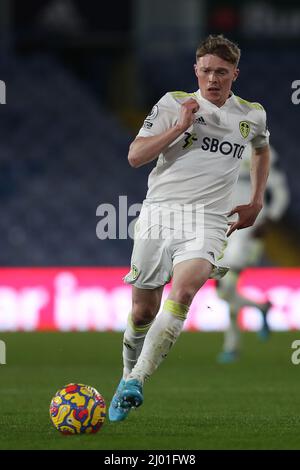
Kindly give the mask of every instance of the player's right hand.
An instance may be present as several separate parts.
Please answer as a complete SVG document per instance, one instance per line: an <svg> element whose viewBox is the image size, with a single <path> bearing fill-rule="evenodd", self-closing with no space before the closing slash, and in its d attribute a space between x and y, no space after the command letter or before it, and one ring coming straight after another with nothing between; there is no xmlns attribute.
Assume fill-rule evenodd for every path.
<svg viewBox="0 0 300 470"><path fill-rule="evenodd" d="M183 133L185 131L194 123L195 119L195 114L199 109L199 105L196 100L191 98L185 102L181 105L181 110L177 126Z"/></svg>

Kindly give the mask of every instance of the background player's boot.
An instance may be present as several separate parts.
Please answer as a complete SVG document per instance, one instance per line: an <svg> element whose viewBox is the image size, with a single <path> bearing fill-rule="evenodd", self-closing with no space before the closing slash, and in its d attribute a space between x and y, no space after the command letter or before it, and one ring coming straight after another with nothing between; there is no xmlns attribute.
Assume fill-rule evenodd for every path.
<svg viewBox="0 0 300 470"><path fill-rule="evenodd" d="M109 418L111 422L123 421L127 417L130 410L130 408L121 408L120 406L121 398L120 394L123 389L125 384L125 380L121 378L121 380L114 395L110 404L109 411Z"/></svg>
<svg viewBox="0 0 300 470"><path fill-rule="evenodd" d="M129 409L133 407L139 407L143 402L143 396L142 385L139 381L135 379L132 379L128 381L127 380L121 392L121 399L120 406L125 409Z"/></svg>
<svg viewBox="0 0 300 470"><path fill-rule="evenodd" d="M217 357L217 362L221 364L230 363L238 361L239 357L239 353L237 350L234 350L230 351L222 351Z"/></svg>
<svg viewBox="0 0 300 470"><path fill-rule="evenodd" d="M261 339L263 341L267 340L269 337L271 333L268 323L267 318L267 313L272 306L271 302L267 302L260 307L263 317L263 321L261 329L257 332L259 339Z"/></svg>

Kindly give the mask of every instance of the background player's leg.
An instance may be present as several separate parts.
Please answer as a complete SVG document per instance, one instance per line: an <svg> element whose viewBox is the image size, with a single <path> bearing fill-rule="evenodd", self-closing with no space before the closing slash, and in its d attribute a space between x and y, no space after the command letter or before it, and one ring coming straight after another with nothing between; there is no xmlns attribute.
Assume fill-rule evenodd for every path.
<svg viewBox="0 0 300 470"><path fill-rule="evenodd" d="M226 276L218 281L218 295L229 304L229 324L224 333L224 339L223 350L218 357L218 362L224 363L235 361L238 357L240 349L240 332L237 321L238 310L238 306L234 300L236 295L236 286L238 278L238 272L230 271Z"/></svg>
<svg viewBox="0 0 300 470"><path fill-rule="evenodd" d="M219 362L231 362L237 359L240 351L240 332L237 321L238 314L240 309L246 306L251 306L261 310L263 317L263 323L264 327L263 330L266 336L268 335L269 331L266 319L266 314L271 305L269 302L261 303L255 302L242 296L238 293L237 286L239 272L235 271L230 271L226 276L219 281L218 293L220 297L229 303L230 319L229 325L224 334L224 339L223 352L218 357Z"/></svg>
<svg viewBox="0 0 300 470"><path fill-rule="evenodd" d="M146 336L142 351L136 365L126 380L136 380L141 383L152 374L167 355L170 349L176 341L181 331L190 305L194 297L197 292L207 280L212 270L212 265L207 260L201 259L194 259L178 263L174 268L172 288L167 300L164 305L162 313L156 317Z"/></svg>

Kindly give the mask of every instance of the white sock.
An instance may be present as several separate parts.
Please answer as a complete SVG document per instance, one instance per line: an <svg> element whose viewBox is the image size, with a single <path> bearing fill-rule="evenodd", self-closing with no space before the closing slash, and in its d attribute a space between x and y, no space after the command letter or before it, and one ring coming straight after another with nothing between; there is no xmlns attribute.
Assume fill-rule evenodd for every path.
<svg viewBox="0 0 300 470"><path fill-rule="evenodd" d="M231 293L231 297L222 297L229 302L230 310L230 323L227 329L224 334L224 342L223 349L225 352L238 351L240 350L240 342L241 336L239 327L237 323L237 317L240 309L246 306L249 306L261 309L263 315L267 314L266 313L266 308L270 305L267 303L258 303L245 298L239 295L235 289Z"/></svg>
<svg viewBox="0 0 300 470"><path fill-rule="evenodd" d="M228 327L225 331L224 334L224 340L223 351L227 352L238 351L240 350L240 332L239 328L237 324L237 313L235 312L230 311L230 322Z"/></svg>
<svg viewBox="0 0 300 470"><path fill-rule="evenodd" d="M239 328L237 324L237 316L240 309L243 305L241 302L242 299L237 292L238 273L234 271L228 273L225 277L220 280L218 291L220 297L224 299L229 304L230 312L229 326L224 333L224 338L223 351L227 352L238 351L240 348L240 332Z"/></svg>
<svg viewBox="0 0 300 470"><path fill-rule="evenodd" d="M170 349L176 341L181 332L189 307L167 299L164 304L163 311L155 319L146 336L141 353L135 366L127 378L127 380L136 379L142 383L156 370L159 365L166 357Z"/></svg>
<svg viewBox="0 0 300 470"><path fill-rule="evenodd" d="M142 326L135 326L132 321L131 314L129 314L126 329L124 333L123 340L123 379L125 380L135 365L139 356L141 352L146 335L152 323L147 324Z"/></svg>

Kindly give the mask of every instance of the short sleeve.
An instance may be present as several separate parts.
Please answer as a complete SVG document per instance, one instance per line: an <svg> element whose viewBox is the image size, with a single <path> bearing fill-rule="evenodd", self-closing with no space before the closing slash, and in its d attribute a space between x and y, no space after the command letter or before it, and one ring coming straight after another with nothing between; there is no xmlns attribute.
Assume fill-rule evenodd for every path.
<svg viewBox="0 0 300 470"><path fill-rule="evenodd" d="M260 148L269 145L269 138L270 134L268 128L267 129L266 113L264 109L261 111L259 111L258 130L251 142L254 149L255 148Z"/></svg>
<svg viewBox="0 0 300 470"><path fill-rule="evenodd" d="M176 106L176 102L172 98L171 93L166 93L153 107L147 117L146 117L142 127L138 133L136 137L145 137L154 136L162 133L176 124L178 117L178 111Z"/></svg>

